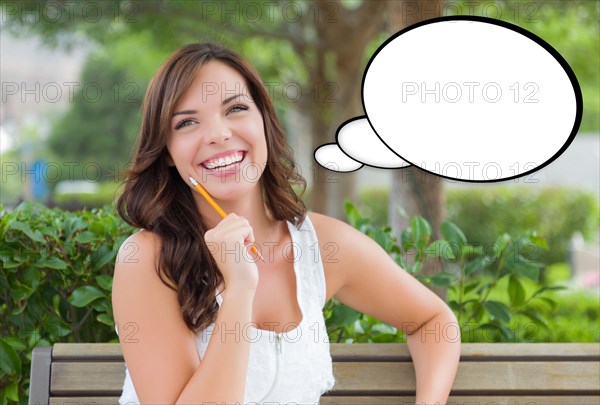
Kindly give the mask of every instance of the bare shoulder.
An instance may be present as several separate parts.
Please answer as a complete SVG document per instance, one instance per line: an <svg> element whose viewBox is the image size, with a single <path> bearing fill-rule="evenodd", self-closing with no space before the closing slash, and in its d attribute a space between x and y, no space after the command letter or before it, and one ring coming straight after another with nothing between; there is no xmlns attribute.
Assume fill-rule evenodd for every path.
<svg viewBox="0 0 600 405"><path fill-rule="evenodd" d="M140 277L153 279L155 276L158 281L158 276L155 271L158 265L162 244L160 236L148 230L141 230L128 237L121 245L118 252L115 265L115 271L114 278L120 278L124 277L131 278L136 278Z"/></svg>
<svg viewBox="0 0 600 405"><path fill-rule="evenodd" d="M134 308L143 309L142 306L132 305L134 298L137 294L143 295L142 300L138 297L134 300L140 303L148 296L170 301L176 296L176 292L170 289L161 281L157 271L161 248L161 239L158 235L147 230L143 230L133 234L122 243L117 254L114 270L112 292L115 321L125 315L132 315L128 313ZM125 325L122 321L118 326Z"/></svg>
<svg viewBox="0 0 600 405"><path fill-rule="evenodd" d="M315 229L320 245L327 244L335 244L339 249L340 254L350 251L355 247L360 247L362 242L370 239L361 232L345 222L333 217L310 211L308 215Z"/></svg>
<svg viewBox="0 0 600 405"><path fill-rule="evenodd" d="M307 215L310 219L320 240L322 239L331 240L330 236L335 235L336 231L346 225L344 222L332 217L312 211L308 211Z"/></svg>
<svg viewBox="0 0 600 405"><path fill-rule="evenodd" d="M113 313L124 358L141 403L175 403L180 395L184 387L199 364L199 360L193 334L187 327L182 316L176 290L170 288L162 282L157 272L161 248L161 239L154 233L147 231L141 231L132 235L121 244L115 265L112 294ZM167 277L163 274L163 279L167 282Z"/></svg>
<svg viewBox="0 0 600 405"><path fill-rule="evenodd" d="M158 258L158 253L160 252L161 244L161 239L159 235L147 230L140 230L127 238L121 245L118 253L117 264L121 261L127 263L139 259L139 255L154 252L154 259Z"/></svg>

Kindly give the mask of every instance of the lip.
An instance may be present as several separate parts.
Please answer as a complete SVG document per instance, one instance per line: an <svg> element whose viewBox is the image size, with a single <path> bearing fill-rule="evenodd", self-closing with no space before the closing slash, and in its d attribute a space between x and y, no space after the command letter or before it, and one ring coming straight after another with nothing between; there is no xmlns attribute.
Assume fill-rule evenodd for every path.
<svg viewBox="0 0 600 405"><path fill-rule="evenodd" d="M232 149L230 150L216 154L206 159L199 164L203 165L209 161L234 154L236 152L244 153L247 151L243 150Z"/></svg>

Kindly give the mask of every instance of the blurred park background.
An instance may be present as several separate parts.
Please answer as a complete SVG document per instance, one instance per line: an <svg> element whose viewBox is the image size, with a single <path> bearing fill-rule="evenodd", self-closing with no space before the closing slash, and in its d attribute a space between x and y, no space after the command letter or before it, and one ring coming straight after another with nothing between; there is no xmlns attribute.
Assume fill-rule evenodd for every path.
<svg viewBox="0 0 600 405"><path fill-rule="evenodd" d="M22 398L30 348L60 341L116 341L110 301L110 289L116 249L132 231L115 215L112 205L119 193L139 127L141 104L148 82L162 61L180 45L198 41L216 41L236 49L256 67L268 87L308 188L302 196L310 209L348 221L378 241L404 267L445 299L462 318L462 326L477 321L472 334L463 333L463 341L600 341L600 247L599 243L600 151L600 1L592 1L250 1L0 1L0 67L2 99L0 115L0 199L2 226L0 313L3 327L0 349L8 363L2 365L3 398ZM577 76L585 100L580 130L569 148L547 167L525 177L497 183L477 184L440 179L414 168L386 170L365 167L353 173L332 173L314 162L313 151L321 144L333 142L338 125L352 117L363 114L359 96L363 70L373 52L392 34L409 25L430 18L452 15L475 15L500 19L527 29L545 40L565 58ZM363 314L358 314L332 299L325 308L331 341L403 341L400 333ZM420 250L409 256L409 245L421 242L435 248L451 247L453 258ZM482 247L494 243L498 254L487 262ZM522 326L531 323L534 332Z"/></svg>

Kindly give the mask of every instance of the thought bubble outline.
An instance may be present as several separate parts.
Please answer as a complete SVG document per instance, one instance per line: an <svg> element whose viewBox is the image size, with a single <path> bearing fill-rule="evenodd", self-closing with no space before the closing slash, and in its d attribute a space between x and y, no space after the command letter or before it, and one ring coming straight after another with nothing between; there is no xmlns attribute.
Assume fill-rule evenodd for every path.
<svg viewBox="0 0 600 405"><path fill-rule="evenodd" d="M340 125L336 132L336 143L339 149L351 159L358 161L341 148L338 142L338 136L341 129L350 122L365 118L374 133L385 146L394 154L410 165L398 168L382 167L360 162L368 166L384 169L402 169L406 167L415 166L433 175L448 179L471 183L492 183L511 180L528 175L545 167L558 158L570 145L577 134L580 126L583 114L583 98L580 85L574 72L566 60L547 42L535 34L513 24L504 21L486 17L472 16L448 16L429 19L406 27L394 34L378 47L369 60L365 67L361 83L361 103L366 114L351 118ZM492 179L467 179L460 177L451 177L428 170L410 161L391 148L377 132L370 119L366 108L364 94L366 77L371 65L381 51L390 43L401 35L413 30L431 24L449 22L465 21L491 24L509 30L526 38L544 50L559 64L562 71L568 77L575 100L573 124L569 136L564 141L560 137L561 147L548 158L543 157L544 161L532 169L511 176Z"/></svg>
<svg viewBox="0 0 600 405"><path fill-rule="evenodd" d="M407 165L400 167L389 167L377 166L372 164L366 163L357 159L353 156L347 151L343 148L339 141L339 137L340 133L344 127L351 123L355 121L359 121L365 119L374 135L381 140L381 139L378 135L374 130L371 124L368 120L366 115L359 116L353 117L345 121L340 125L336 131L335 138L335 143L342 152L351 159L370 167L382 169L395 169L393 170L402 169L413 165L403 159L407 164ZM393 151L388 145L382 142L385 147L391 152L397 156L399 155ZM357 170L361 168L355 169Z"/></svg>
<svg viewBox="0 0 600 405"><path fill-rule="evenodd" d="M318 164L322 167L326 169L340 173L349 173L354 172L361 169L365 164L353 158L343 151L340 147L336 142L331 142L333 143L328 143L320 145L313 153L313 157ZM322 148L325 149L330 146L336 146L339 151L345 155L350 159L361 165L355 169L351 170L342 171L338 170L334 170L331 168L323 165L317 158L317 154ZM331 161L326 163L332 163Z"/></svg>

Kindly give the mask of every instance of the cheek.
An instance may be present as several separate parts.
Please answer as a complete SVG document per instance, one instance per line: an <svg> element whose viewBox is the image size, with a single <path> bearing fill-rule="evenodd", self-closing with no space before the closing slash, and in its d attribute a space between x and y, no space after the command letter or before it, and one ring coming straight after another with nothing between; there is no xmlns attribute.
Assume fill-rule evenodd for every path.
<svg viewBox="0 0 600 405"><path fill-rule="evenodd" d="M193 149L186 145L182 142L172 142L167 145L167 149L175 164L176 165L184 163L189 160L193 158Z"/></svg>

